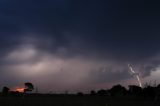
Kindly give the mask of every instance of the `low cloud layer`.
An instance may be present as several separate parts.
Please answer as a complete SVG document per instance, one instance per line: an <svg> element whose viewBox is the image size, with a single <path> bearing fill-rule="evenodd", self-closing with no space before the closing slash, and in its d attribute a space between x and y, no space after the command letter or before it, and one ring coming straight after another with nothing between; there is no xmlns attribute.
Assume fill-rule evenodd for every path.
<svg viewBox="0 0 160 106"><path fill-rule="evenodd" d="M130 59L127 61L120 58L110 57L110 54L105 56L97 54L92 54L92 52L86 50L79 53L72 51L73 49L64 46L62 47L58 47L54 49L48 50L41 47L41 38L38 42L38 38L34 41L35 38L31 38L34 42L30 42L29 38L28 38L22 43L15 48L11 50L4 55L1 60L1 79L2 77L1 83L2 85L15 86L23 82L28 81L35 83L36 86L39 87L40 91L43 92L49 91L49 90L57 92L62 92L66 90L77 91L81 89L86 90L93 89L97 89L103 87L109 88L114 84L120 83L126 86L130 83L121 83L124 81L130 80L134 80L133 84L137 84L136 80L132 76L127 65L129 62L133 64L136 71L140 73L141 78L145 78L151 75L151 73L155 71L159 64L159 60L158 57L146 58L145 60L141 59L136 61L135 60L131 61ZM45 42L43 46L45 47ZM40 41L40 46L39 44Z"/></svg>

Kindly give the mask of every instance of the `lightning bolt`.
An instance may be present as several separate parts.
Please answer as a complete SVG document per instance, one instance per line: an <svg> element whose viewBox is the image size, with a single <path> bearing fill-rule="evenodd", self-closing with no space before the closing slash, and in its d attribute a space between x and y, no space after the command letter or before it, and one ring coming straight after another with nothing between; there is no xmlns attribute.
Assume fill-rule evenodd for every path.
<svg viewBox="0 0 160 106"><path fill-rule="evenodd" d="M128 64L128 66L130 70L133 75L134 76L135 76L139 84L139 88L140 86L142 89L142 85L139 75L140 74L135 72L130 64Z"/></svg>

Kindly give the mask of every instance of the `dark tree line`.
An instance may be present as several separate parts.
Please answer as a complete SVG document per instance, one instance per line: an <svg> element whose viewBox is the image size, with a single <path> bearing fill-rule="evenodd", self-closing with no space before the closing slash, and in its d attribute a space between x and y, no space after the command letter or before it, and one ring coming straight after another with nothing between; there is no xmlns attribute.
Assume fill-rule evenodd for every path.
<svg viewBox="0 0 160 106"><path fill-rule="evenodd" d="M143 88L140 87L135 85L128 85L129 89L127 89L121 85L116 85L112 87L113 88L107 90L103 89L96 91L92 90L89 95L92 96L106 96L111 97L126 96L141 97L151 99L159 100L160 98L160 84L157 86L149 86L149 85ZM2 95L5 96L12 95L16 95L20 93L18 92L11 92L9 88L7 87L3 87L2 91ZM34 88L34 87L32 83L25 83L25 86L24 93L29 92L35 89ZM83 96L86 94L81 93L83 92L78 92L77 95L79 96Z"/></svg>
<svg viewBox="0 0 160 106"><path fill-rule="evenodd" d="M104 89L96 91L92 90L90 93L90 95L94 96L94 95L98 96L96 95L101 96L108 96L112 97L121 96L127 96L142 97L152 99L156 99L160 98L160 83L159 85L155 87L151 86L147 86L143 88L140 87L135 85L131 85L130 84L129 89L127 89L124 87L120 85L116 85L111 88L112 89L104 90Z"/></svg>

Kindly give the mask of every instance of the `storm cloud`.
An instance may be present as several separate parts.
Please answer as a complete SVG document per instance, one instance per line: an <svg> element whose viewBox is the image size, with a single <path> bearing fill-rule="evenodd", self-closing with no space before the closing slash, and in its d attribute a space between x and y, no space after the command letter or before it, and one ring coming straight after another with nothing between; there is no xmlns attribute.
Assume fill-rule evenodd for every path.
<svg viewBox="0 0 160 106"><path fill-rule="evenodd" d="M159 72L160 54L159 29L160 20L159 22L160 12L159 2L139 0L130 1L122 0L108 0L110 1L102 0L44 0L27 0L23 1L21 0L0 0L0 49L1 47L0 56L0 86L7 85L12 87L17 85L22 82L28 81L32 82L42 90L46 92L50 90L59 90L63 91L68 90L78 90L85 89L83 90L95 89L103 87L109 87L114 84L127 81L125 85L132 83L132 77L126 64L133 64L135 70L140 73L141 78L152 77L153 79L152 73ZM159 80L156 76L155 80Z"/></svg>

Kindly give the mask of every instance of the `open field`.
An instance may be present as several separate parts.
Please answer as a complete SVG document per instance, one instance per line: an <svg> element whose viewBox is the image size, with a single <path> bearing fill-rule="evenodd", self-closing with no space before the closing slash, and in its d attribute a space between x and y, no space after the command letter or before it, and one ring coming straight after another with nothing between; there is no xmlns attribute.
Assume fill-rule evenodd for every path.
<svg viewBox="0 0 160 106"><path fill-rule="evenodd" d="M88 96L90 95L84 96L66 95L51 95L49 96L39 96L21 97L1 97L0 100L0 106L160 106L160 102L157 102L153 100L139 98L123 97L117 97L115 98L103 96Z"/></svg>

